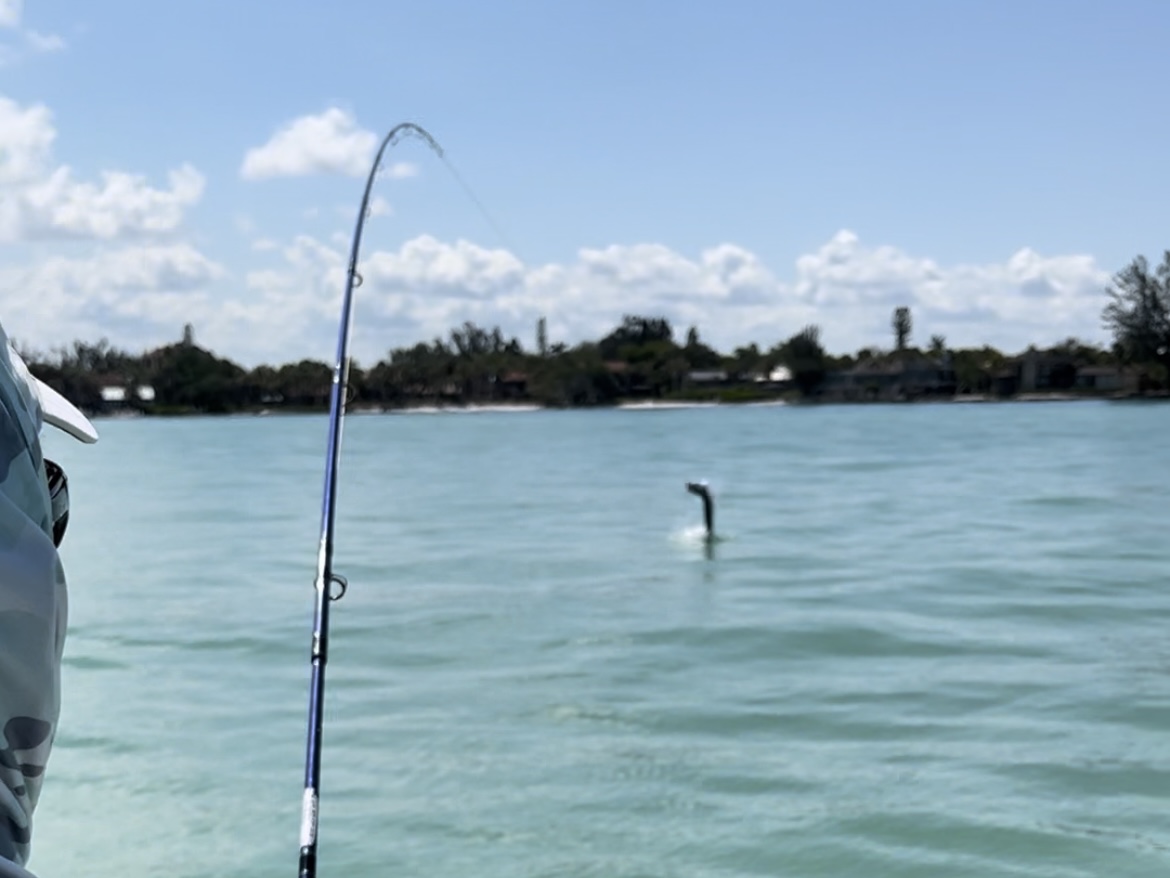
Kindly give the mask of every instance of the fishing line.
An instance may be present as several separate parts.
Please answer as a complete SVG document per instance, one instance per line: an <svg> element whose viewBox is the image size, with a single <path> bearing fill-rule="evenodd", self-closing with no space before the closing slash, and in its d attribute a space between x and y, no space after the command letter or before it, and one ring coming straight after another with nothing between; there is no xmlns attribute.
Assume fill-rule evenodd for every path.
<svg viewBox="0 0 1170 878"><path fill-rule="evenodd" d="M473 190L447 154L440 154L440 158L464 193L479 211L483 218L503 243L521 263L525 263L519 250L479 197Z"/></svg>

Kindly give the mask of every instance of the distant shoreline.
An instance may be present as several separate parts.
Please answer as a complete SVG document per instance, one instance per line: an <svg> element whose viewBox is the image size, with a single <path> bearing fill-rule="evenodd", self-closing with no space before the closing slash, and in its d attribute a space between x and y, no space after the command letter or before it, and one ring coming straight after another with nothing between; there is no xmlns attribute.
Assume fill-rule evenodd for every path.
<svg viewBox="0 0 1170 878"><path fill-rule="evenodd" d="M347 415L440 415L515 414L554 411L601 411L654 412L701 409L792 407L798 408L942 405L1102 402L1169 402L1170 394L1090 395L1059 393L1030 393L1006 397L966 394L947 398L937 397L902 400L820 400L803 398L741 401L679 400L629 400L607 405L575 406L547 406L529 403L503 404L383 406L366 403L347 408ZM255 417L321 415L329 413L327 408L274 407L220 412L189 410L140 411L136 409L90 413L94 420L131 420L143 418L224 417Z"/></svg>

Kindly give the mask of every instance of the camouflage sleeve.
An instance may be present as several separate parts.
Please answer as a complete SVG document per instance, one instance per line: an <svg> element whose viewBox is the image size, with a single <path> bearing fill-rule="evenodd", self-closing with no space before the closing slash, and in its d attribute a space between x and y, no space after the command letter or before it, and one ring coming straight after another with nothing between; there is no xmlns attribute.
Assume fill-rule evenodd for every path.
<svg viewBox="0 0 1170 878"><path fill-rule="evenodd" d="M66 586L63 570L52 537L51 509L38 436L37 412L31 410L5 358L0 358L0 734L0 878L30 875L22 868L29 856L32 819L59 713L60 664L66 625Z"/></svg>
<svg viewBox="0 0 1170 878"><path fill-rule="evenodd" d="M0 859L0 878L37 878L33 874L22 867L12 862L6 860Z"/></svg>

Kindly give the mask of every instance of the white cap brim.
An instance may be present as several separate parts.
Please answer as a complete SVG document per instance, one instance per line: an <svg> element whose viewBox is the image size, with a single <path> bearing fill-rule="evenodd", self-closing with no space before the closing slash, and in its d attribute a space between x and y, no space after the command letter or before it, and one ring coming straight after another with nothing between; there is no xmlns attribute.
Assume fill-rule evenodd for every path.
<svg viewBox="0 0 1170 878"><path fill-rule="evenodd" d="M48 423L68 433L84 443L96 443L99 437L97 431L87 417L63 396L46 384L33 376L34 385L41 404L43 420Z"/></svg>

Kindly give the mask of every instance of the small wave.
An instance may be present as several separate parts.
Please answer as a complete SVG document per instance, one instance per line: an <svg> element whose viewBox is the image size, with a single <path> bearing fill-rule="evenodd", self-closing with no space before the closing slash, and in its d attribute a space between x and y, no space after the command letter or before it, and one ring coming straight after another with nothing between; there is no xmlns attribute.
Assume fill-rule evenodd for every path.
<svg viewBox="0 0 1170 878"><path fill-rule="evenodd" d="M1091 508L1110 504L1109 498L1084 494L1069 494L1067 495L1050 495L1034 497L1025 499L1023 503L1030 506L1051 507L1062 509Z"/></svg>
<svg viewBox="0 0 1170 878"><path fill-rule="evenodd" d="M63 666L85 670L122 670L129 667L126 663L113 659L90 656L66 656L62 660Z"/></svg>

